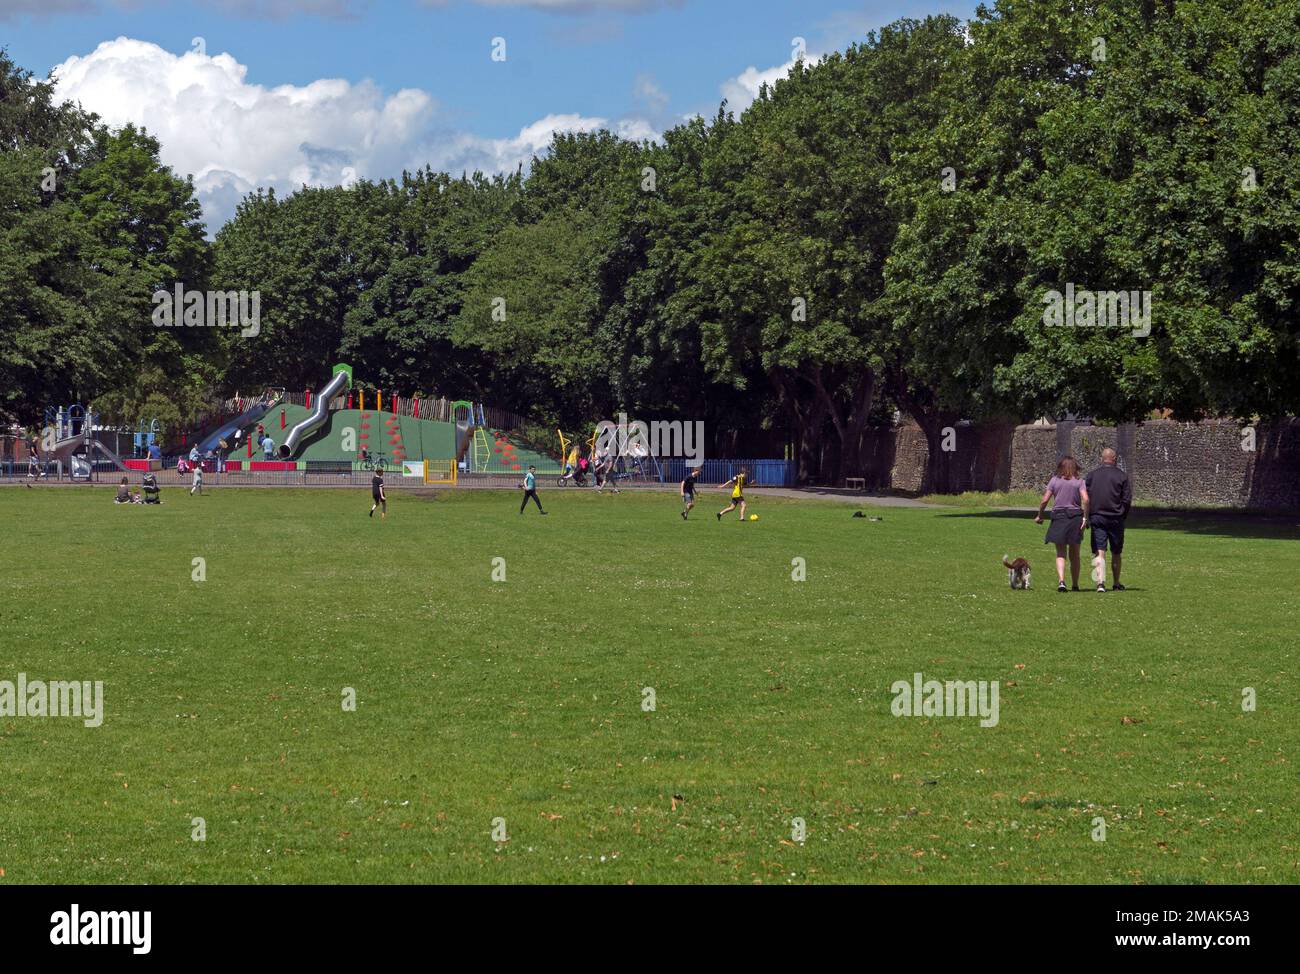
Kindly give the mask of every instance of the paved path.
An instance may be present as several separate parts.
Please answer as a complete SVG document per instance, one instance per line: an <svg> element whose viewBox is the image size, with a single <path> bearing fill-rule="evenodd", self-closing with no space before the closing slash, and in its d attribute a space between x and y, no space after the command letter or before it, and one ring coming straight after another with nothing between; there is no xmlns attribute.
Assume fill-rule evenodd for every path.
<svg viewBox="0 0 1300 974"><path fill-rule="evenodd" d="M846 502L862 506L943 509L947 506L922 502L911 498L888 495L871 495L860 492L830 488L754 488L752 496L757 497L773 496L804 500L821 500Z"/></svg>

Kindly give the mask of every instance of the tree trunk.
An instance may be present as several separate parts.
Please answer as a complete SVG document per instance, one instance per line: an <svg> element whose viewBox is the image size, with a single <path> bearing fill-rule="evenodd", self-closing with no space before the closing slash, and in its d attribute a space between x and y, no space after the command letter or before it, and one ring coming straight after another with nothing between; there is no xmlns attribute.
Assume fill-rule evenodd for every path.
<svg viewBox="0 0 1300 974"><path fill-rule="evenodd" d="M844 476L860 474L861 462L861 439L869 414L876 381L875 373L869 369L864 369L857 379L852 399L846 415L838 408L823 378L821 366L812 368L811 379L817 393L817 399L822 403L834 426L839 439L839 448L831 480L831 485L839 485Z"/></svg>
<svg viewBox="0 0 1300 974"><path fill-rule="evenodd" d="M927 443L927 462L922 493L955 493L956 489L954 473L956 450L956 424L960 417L957 412L949 410L920 410L914 417L924 433ZM953 450L944 450L947 429L953 430L952 442Z"/></svg>
<svg viewBox="0 0 1300 974"><path fill-rule="evenodd" d="M769 377L780 395L785 406L793 412L797 447L797 475L800 483L814 482L821 477L821 470L823 429L826 417L826 409L819 397L799 396L787 376L774 373Z"/></svg>

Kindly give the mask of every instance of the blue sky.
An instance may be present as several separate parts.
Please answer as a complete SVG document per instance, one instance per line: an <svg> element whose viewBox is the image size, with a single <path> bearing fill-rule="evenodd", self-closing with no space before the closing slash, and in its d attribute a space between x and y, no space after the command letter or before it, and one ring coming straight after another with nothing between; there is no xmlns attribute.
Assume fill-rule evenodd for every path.
<svg viewBox="0 0 1300 974"><path fill-rule="evenodd" d="M0 41L16 62L40 75L59 67L60 92L100 113L109 123L142 122L163 139L165 162L194 175L207 213L214 224L228 216L235 199L256 185L326 184L396 175L402 167L428 163L440 169L510 169L529 158L554 130L608 127L632 137L652 137L690 113L712 114L725 92L736 108L747 104L760 78L779 76L791 58L791 38L805 37L810 56L845 47L871 29L899 18L943 11L970 17L974 3L729 0L190 0L0 0ZM493 37L505 38L506 61L491 58Z"/></svg>

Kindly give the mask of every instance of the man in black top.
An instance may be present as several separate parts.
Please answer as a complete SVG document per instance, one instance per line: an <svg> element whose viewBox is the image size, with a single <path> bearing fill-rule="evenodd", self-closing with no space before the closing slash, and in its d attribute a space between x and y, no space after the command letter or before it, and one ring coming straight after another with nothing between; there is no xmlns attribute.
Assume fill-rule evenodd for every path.
<svg viewBox="0 0 1300 974"><path fill-rule="evenodd" d="M1112 448L1102 450L1101 465L1086 475L1085 482L1089 498L1087 520L1091 526L1091 548L1094 555L1105 552L1109 546L1112 557L1113 590L1124 591L1120 578L1125 522L1132 504L1132 491L1129 477L1117 465L1117 454ZM1100 591L1104 591L1104 582L1098 586Z"/></svg>
<svg viewBox="0 0 1300 974"><path fill-rule="evenodd" d="M687 468L686 476L679 487L683 503L683 509L681 513L682 520L687 520L689 511L695 506L695 486L700 470Z"/></svg>

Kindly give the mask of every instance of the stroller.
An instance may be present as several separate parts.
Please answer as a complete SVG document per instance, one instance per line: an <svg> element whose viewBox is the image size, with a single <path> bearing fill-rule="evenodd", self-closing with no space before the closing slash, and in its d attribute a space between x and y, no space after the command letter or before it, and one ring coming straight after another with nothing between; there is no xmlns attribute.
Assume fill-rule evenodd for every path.
<svg viewBox="0 0 1300 974"><path fill-rule="evenodd" d="M160 504L160 489L155 475L151 470L143 476L142 484L145 504Z"/></svg>
<svg viewBox="0 0 1300 974"><path fill-rule="evenodd" d="M590 462L586 456L580 456L578 460L576 467L572 475L572 479L575 486L582 487L587 486L587 478L590 468Z"/></svg>
<svg viewBox="0 0 1300 974"><path fill-rule="evenodd" d="M566 464L563 472L557 480L557 486L565 487L571 484L580 487L588 486L586 476L590 466L587 457L577 457L576 463L572 462Z"/></svg>

